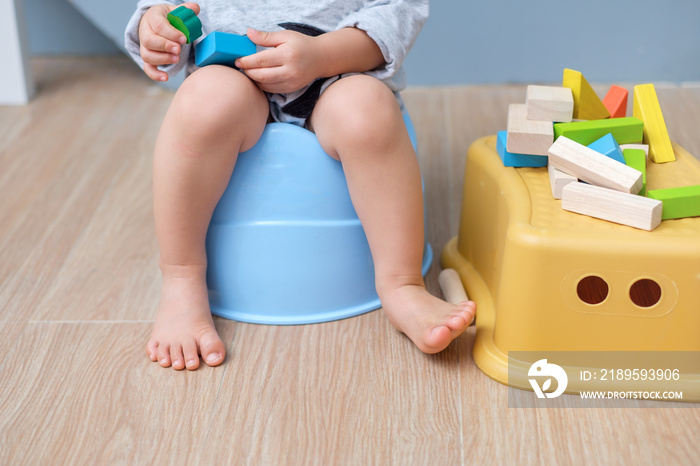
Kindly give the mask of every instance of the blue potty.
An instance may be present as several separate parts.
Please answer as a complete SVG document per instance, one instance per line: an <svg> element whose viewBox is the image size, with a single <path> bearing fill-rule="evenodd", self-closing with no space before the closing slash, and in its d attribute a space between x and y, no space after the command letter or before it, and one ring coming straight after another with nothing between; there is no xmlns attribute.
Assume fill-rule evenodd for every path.
<svg viewBox="0 0 700 466"><path fill-rule="evenodd" d="M206 241L208 261L207 280L212 314L222 317L250 323L284 325L326 322L354 316L379 308L380 302L375 290L373 263L365 234L351 202L341 163L326 155L313 133L300 127L282 123L267 124L260 141L250 150L240 154L230 182L213 214ZM423 275L427 272L432 260L431 245L426 244L423 261ZM407 114L405 119L415 148L415 133Z"/></svg>

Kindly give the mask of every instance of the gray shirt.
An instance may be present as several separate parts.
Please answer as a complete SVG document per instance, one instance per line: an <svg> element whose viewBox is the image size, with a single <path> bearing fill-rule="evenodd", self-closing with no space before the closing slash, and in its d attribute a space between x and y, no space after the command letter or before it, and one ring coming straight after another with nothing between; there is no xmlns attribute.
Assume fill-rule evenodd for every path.
<svg viewBox="0 0 700 466"><path fill-rule="evenodd" d="M366 73L383 81L395 92L405 88L405 78L401 65L428 16L428 0L199 0L201 11L199 17L202 23L202 38L214 31L219 31L244 35L249 27L264 31L282 30L280 23L302 23L328 32L347 27L356 27L366 32L379 46L385 61L384 66ZM183 1L141 0L127 27L125 35L125 45L131 56L139 65L144 66L139 53L138 24L145 11L153 5L166 3L177 5ZM161 68L167 72L174 73L186 66L188 73L196 69L191 45L182 46L181 62Z"/></svg>

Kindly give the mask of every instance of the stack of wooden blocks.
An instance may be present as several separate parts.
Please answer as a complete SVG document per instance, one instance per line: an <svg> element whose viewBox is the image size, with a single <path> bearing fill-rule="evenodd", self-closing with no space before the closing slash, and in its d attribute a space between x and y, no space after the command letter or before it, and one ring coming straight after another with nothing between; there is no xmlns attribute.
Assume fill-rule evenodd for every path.
<svg viewBox="0 0 700 466"><path fill-rule="evenodd" d="M581 73L565 68L561 86L527 86L526 104L513 104L509 105L507 131L498 132L497 151L505 166L518 167L547 167L554 199L561 199L563 209L617 223L651 231L666 219L700 216L700 185L646 191L646 170L647 158L653 163L673 162L675 157L653 83L634 86L633 116L626 117L628 92L624 87L612 86L604 99L600 99Z"/></svg>

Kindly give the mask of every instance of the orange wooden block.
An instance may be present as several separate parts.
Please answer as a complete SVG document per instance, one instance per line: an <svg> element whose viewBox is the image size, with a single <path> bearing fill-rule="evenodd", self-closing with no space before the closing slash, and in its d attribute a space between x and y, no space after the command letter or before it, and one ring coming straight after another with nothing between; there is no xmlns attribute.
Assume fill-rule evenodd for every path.
<svg viewBox="0 0 700 466"><path fill-rule="evenodd" d="M628 92L627 89L614 85L612 85L602 102L610 113L610 118L622 118L626 116Z"/></svg>

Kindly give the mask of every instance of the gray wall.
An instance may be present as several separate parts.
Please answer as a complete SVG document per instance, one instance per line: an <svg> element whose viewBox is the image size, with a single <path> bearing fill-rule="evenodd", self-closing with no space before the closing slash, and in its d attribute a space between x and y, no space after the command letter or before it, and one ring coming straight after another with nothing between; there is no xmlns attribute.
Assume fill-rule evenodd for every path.
<svg viewBox="0 0 700 466"><path fill-rule="evenodd" d="M432 0L430 18L405 64L411 85L445 85L475 83L527 83L560 81L563 67L578 69L591 81L619 82L624 81L700 81L700 0L580 0L575 2L563 0L496 0L477 2L462 0ZM72 0L74 4L113 39L109 40L67 2L62 0L25 0L30 46L33 54L86 54L117 53L118 49L112 42L119 37L124 19L133 8L136 1Z"/></svg>
<svg viewBox="0 0 700 466"><path fill-rule="evenodd" d="M119 53L119 49L69 3L63 0L24 0L29 45L32 55L82 55Z"/></svg>

